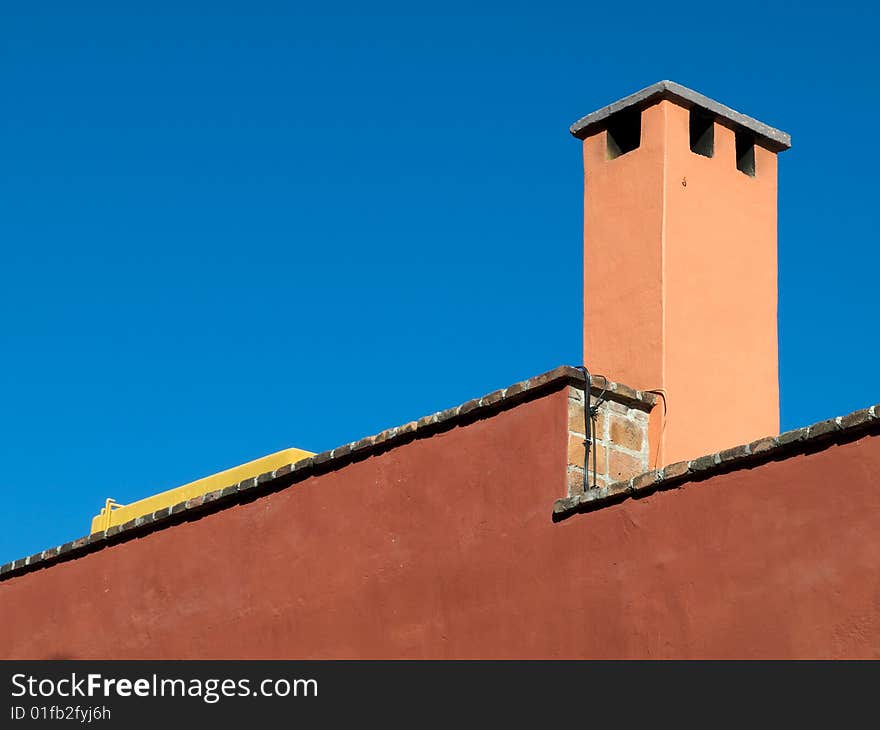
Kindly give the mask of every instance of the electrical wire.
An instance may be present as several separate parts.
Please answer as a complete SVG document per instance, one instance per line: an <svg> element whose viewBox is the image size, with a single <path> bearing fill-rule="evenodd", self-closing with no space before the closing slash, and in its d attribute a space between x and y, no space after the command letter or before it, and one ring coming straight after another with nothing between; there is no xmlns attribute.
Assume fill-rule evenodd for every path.
<svg viewBox="0 0 880 730"><path fill-rule="evenodd" d="M583 372L585 380L584 401L584 420L585 438L584 443L585 449L583 486L584 492L591 488L589 484L589 469L590 457L592 452L593 467L592 471L593 479L592 489L597 489L597 451L594 440L595 424L599 411L599 407L603 404L609 381L605 375L592 376L585 365L576 367ZM603 388L594 405L590 405L591 397L592 381L593 377L601 377L604 382Z"/></svg>
<svg viewBox="0 0 880 730"><path fill-rule="evenodd" d="M658 439L657 448L654 461L653 468L657 468L659 460L659 456L665 430L667 419L667 413L668 409L667 400L665 389L660 388L644 391L660 396L663 402L663 419L660 432Z"/></svg>

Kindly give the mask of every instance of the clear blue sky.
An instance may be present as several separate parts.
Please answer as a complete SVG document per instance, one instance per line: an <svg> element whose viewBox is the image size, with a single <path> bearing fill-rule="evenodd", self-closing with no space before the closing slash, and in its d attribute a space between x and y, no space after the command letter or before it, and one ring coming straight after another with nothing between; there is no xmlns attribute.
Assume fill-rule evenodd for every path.
<svg viewBox="0 0 880 730"><path fill-rule="evenodd" d="M671 78L793 134L793 148L782 156L780 175L780 320L783 429L880 402L876 316L879 254L876 218L880 148L875 142L878 10L872 4L712 3L332 3L325 15L294 2L155 2L5 3L0 16L0 239L3 249L0 297L1 563L80 536L106 496L129 501L290 445L319 451L432 412L565 363L579 363L581 345L581 162L579 145L566 131L575 118L659 79Z"/></svg>

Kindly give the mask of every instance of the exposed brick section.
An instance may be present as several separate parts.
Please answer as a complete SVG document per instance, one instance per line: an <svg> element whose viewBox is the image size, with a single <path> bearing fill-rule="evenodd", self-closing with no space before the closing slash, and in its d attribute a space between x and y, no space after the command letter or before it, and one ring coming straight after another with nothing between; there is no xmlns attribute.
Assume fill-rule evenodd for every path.
<svg viewBox="0 0 880 730"><path fill-rule="evenodd" d="M595 492L610 483L633 477L646 471L649 465L648 430L649 414L657 399L649 401L643 398L641 393L621 384L599 382L592 385L590 403L599 410L591 421L593 443L586 468L588 472L588 492ZM586 453L585 442L586 438L584 380L581 374L579 380L568 388L568 496L584 493L583 480Z"/></svg>
<svg viewBox="0 0 880 730"><path fill-rule="evenodd" d="M228 486L205 495L130 521L112 528L0 566L0 581L25 571L45 566L60 559L67 559L101 547L109 542L127 539L150 529L159 529L172 518L187 510L209 511L201 508L222 509L235 503L244 496L252 498L310 477L319 466L322 471L340 467L354 459L367 458L374 450L391 448L412 438L429 437L439 429L454 428L458 421L491 416L499 410L529 399L540 397L547 389L579 385L583 390L583 373L571 366L561 366L541 375L469 401L459 406L428 415L408 423L281 467L272 472ZM608 397L631 409L643 409L646 413L656 402L656 396L613 383L608 383Z"/></svg>
<svg viewBox="0 0 880 730"><path fill-rule="evenodd" d="M819 422L810 426L786 432L775 437L769 436L686 462L680 462L630 478L614 482L600 490L591 490L595 494L572 494L555 502L553 508L553 519L561 519L581 511L586 507L595 508L597 504L614 501L633 494L680 485L694 479L703 479L716 473L739 468L749 468L758 463L793 455L814 447L823 448L837 441L854 440L869 432L880 432L880 404L859 410L847 415Z"/></svg>

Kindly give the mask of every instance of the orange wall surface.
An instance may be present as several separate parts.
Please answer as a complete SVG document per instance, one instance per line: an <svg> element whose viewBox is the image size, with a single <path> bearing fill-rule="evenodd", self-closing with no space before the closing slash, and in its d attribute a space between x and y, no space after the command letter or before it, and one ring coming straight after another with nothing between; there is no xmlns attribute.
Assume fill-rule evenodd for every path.
<svg viewBox="0 0 880 730"><path fill-rule="evenodd" d="M736 169L735 132L716 123L714 158L707 158L689 151L688 111L667 101L667 133L665 265L665 324L666 352L665 385L669 405L664 448L669 462L696 457L779 432L779 405L777 331L777 155L755 145L756 176L751 177Z"/></svg>
<svg viewBox="0 0 880 730"><path fill-rule="evenodd" d="M642 390L663 389L668 405L659 465L688 460L779 432L779 407L777 335L777 155L755 145L756 175L751 177L736 169L735 132L715 122L713 158L690 151L688 110L668 100L642 110L641 147L615 159L607 159L605 130L584 139L584 362L592 371Z"/></svg>
<svg viewBox="0 0 880 730"><path fill-rule="evenodd" d="M299 658L880 657L880 491L880 435L726 474L552 523L552 501L564 494L567 393L563 389L486 419L395 448L267 496L0 583L0 656L7 658Z"/></svg>

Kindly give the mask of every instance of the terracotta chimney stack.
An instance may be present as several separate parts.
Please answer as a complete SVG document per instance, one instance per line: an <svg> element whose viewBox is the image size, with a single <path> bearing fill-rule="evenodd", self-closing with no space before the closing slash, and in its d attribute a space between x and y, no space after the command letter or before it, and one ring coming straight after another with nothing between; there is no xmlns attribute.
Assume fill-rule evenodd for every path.
<svg viewBox="0 0 880 730"><path fill-rule="evenodd" d="M651 449L663 464L688 459L779 432L777 325L777 153L790 147L789 136L673 82L663 81L582 118L571 127L572 134L583 141L585 180L584 242L585 246L584 361L591 370L642 390L663 389L669 412L662 428L653 428L655 443Z"/></svg>

